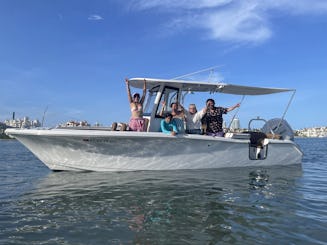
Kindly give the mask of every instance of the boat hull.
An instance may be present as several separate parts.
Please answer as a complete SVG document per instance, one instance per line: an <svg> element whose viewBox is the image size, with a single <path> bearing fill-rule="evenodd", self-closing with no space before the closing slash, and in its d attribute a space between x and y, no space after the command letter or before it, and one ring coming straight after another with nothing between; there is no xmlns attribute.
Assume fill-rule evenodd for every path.
<svg viewBox="0 0 327 245"><path fill-rule="evenodd" d="M6 133L20 141L46 165L53 170L65 170L116 171L157 170L192 169L200 169L247 166L262 166L279 165L300 164L302 160L302 152L294 142L289 140L269 140L266 159L250 159L249 139L237 139L196 135L179 135L175 137L161 133L145 132L122 132L87 130L50 129L46 130L28 129L29 130L8 129Z"/></svg>

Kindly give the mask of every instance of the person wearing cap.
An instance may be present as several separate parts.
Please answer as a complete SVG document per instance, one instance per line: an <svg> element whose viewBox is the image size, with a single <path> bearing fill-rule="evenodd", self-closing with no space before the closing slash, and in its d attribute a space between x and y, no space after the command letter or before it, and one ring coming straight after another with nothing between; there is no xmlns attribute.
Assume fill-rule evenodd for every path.
<svg viewBox="0 0 327 245"><path fill-rule="evenodd" d="M233 110L238 107L240 107L240 103L238 103L233 106L227 108L221 107L216 107L215 105L215 101L212 99L208 99L206 102L206 111L202 121L203 121L206 126L206 134L212 136L218 136L223 137L224 135L222 124L223 124L223 119L222 115L227 113Z"/></svg>
<svg viewBox="0 0 327 245"><path fill-rule="evenodd" d="M174 136L177 135L178 132L177 127L173 120L172 119L173 117L171 113L166 113L163 120L161 122L161 131L166 134L169 134Z"/></svg>
<svg viewBox="0 0 327 245"><path fill-rule="evenodd" d="M129 80L125 78L125 81L127 89L127 93L130 105L131 115L130 121L129 124L129 129L133 131L146 131L145 124L145 120L143 117L143 104L145 99L146 93L146 80L144 79L143 93L141 98L139 93L134 93L133 96L131 94Z"/></svg>

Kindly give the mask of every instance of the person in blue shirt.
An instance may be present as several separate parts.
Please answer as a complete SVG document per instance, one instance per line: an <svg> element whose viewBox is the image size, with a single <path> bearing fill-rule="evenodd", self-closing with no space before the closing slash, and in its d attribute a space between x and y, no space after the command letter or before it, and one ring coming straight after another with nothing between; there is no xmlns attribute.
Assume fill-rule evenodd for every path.
<svg viewBox="0 0 327 245"><path fill-rule="evenodd" d="M178 132L177 127L172 118L173 117L171 113L166 113L164 118L161 122L161 131L166 134L169 134L174 136L177 135Z"/></svg>

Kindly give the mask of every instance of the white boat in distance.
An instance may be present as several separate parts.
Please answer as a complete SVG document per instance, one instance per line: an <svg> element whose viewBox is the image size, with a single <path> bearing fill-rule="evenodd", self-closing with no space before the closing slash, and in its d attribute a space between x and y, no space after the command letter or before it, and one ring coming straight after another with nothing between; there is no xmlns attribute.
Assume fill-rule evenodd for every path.
<svg viewBox="0 0 327 245"><path fill-rule="evenodd" d="M129 80L132 87L141 89L146 79L147 96L144 107L144 117L148 119L147 132L123 131L112 131L108 128L87 127L38 129L7 129L6 134L16 138L23 144L48 167L53 170L123 171L152 170L203 169L230 167L284 165L301 164L303 154L299 147L294 141L293 131L284 119L275 119L267 121L260 132L250 132L250 120L248 132L226 133L225 137L218 137L181 133L176 136L168 135L160 132L160 122L162 118L159 113L163 106L161 102L165 101L169 104L176 101L181 103L185 95L191 92L195 93L202 92L208 97L208 93L223 93L239 95L261 95L285 92L293 92L292 99L296 90L291 89L269 88L243 86L221 83L200 82L181 80L170 80L146 78L133 78Z"/></svg>

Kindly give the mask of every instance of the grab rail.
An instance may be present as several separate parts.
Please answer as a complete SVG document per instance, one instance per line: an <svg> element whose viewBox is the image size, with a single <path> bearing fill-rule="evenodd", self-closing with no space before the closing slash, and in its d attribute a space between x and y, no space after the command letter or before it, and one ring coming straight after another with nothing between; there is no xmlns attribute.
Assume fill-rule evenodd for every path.
<svg viewBox="0 0 327 245"><path fill-rule="evenodd" d="M251 131L251 123L254 121L264 121L262 122L267 123L267 120L264 119L259 117L258 115L258 117L250 120L248 124L248 130ZM271 129L272 134L274 134L274 133Z"/></svg>

